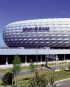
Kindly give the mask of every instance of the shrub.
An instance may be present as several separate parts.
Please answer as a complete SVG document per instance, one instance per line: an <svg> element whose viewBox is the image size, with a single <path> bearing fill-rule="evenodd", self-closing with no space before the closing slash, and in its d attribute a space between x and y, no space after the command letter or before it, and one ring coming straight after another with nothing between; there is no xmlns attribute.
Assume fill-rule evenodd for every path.
<svg viewBox="0 0 70 87"><path fill-rule="evenodd" d="M52 86L56 87L56 85L54 86L54 77L53 75L50 79L50 83Z"/></svg>
<svg viewBox="0 0 70 87"><path fill-rule="evenodd" d="M12 73L11 72L7 72L6 74L5 72L4 78L3 76L2 81L3 85L13 84L12 83L12 78L14 77Z"/></svg>
<svg viewBox="0 0 70 87"><path fill-rule="evenodd" d="M38 74L40 73L36 72L34 77L30 79L29 83L29 87L46 87L48 83L47 79L46 78L45 74L40 75Z"/></svg>

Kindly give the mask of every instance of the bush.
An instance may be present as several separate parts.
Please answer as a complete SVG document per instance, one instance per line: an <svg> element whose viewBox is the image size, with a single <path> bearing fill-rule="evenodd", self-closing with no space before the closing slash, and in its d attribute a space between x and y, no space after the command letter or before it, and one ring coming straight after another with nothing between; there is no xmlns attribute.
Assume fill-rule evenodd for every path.
<svg viewBox="0 0 70 87"><path fill-rule="evenodd" d="M9 85L7 84L11 85L12 83L12 78L14 77L12 73L11 72L7 72L6 74L5 72L4 78L3 76L2 81L3 85Z"/></svg>
<svg viewBox="0 0 70 87"><path fill-rule="evenodd" d="M46 87L48 83L48 80L46 78L46 74L43 74L41 75L37 72L36 72L34 77L30 79L29 83L29 87Z"/></svg>
<svg viewBox="0 0 70 87"><path fill-rule="evenodd" d="M50 83L53 87L54 84L54 76L50 78Z"/></svg>

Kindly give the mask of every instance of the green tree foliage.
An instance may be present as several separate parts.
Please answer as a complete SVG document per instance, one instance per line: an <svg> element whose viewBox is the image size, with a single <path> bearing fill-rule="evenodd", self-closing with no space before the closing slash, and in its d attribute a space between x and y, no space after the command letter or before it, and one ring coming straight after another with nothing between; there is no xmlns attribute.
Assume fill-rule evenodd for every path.
<svg viewBox="0 0 70 87"><path fill-rule="evenodd" d="M21 70L21 62L22 64L20 57L17 55L14 56L13 65L12 72L16 79L16 77L16 76ZM17 80L16 80L16 84L17 84Z"/></svg>
<svg viewBox="0 0 70 87"><path fill-rule="evenodd" d="M45 74L40 75L36 70L35 75L35 76L31 78L33 79L30 79L29 83L29 87L46 87L48 84L48 80L46 78Z"/></svg>
<svg viewBox="0 0 70 87"><path fill-rule="evenodd" d="M30 61L30 65L29 66L30 72L34 72L35 71L35 67L33 62L31 58Z"/></svg>
<svg viewBox="0 0 70 87"><path fill-rule="evenodd" d="M5 72L4 78L3 76L2 81L3 85L7 85L12 84L12 78L14 77L12 73L11 72L7 72L6 74Z"/></svg>
<svg viewBox="0 0 70 87"><path fill-rule="evenodd" d="M21 70L21 63L22 63L20 58L17 54L16 56L15 54L13 62L13 66L12 71L13 75L17 75Z"/></svg>

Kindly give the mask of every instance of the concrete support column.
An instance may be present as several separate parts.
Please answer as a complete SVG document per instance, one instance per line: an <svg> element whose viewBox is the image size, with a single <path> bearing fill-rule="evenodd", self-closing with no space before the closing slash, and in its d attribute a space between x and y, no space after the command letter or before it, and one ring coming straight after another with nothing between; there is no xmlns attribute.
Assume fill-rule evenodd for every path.
<svg viewBox="0 0 70 87"><path fill-rule="evenodd" d="M66 59L65 58L65 53L64 56L64 63Z"/></svg>
<svg viewBox="0 0 70 87"><path fill-rule="evenodd" d="M40 61L42 64L42 56L41 54Z"/></svg>
<svg viewBox="0 0 70 87"><path fill-rule="evenodd" d="M25 63L27 63L27 55L25 55Z"/></svg>
<svg viewBox="0 0 70 87"><path fill-rule="evenodd" d="M47 67L48 65L48 57L50 57L45 55L45 61Z"/></svg>
<svg viewBox="0 0 70 87"><path fill-rule="evenodd" d="M6 54L6 65L8 65L8 56Z"/></svg>
<svg viewBox="0 0 70 87"><path fill-rule="evenodd" d="M45 61L46 63L46 59L47 59L45 54Z"/></svg>

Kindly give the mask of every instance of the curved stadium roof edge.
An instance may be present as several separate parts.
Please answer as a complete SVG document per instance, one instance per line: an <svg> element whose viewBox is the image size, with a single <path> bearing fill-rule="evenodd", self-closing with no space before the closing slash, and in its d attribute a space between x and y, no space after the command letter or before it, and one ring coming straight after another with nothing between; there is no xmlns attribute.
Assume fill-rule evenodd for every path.
<svg viewBox="0 0 70 87"><path fill-rule="evenodd" d="M23 22L23 23L28 22L36 22L41 21L42 22L46 20L47 22L47 20L52 21L50 20L55 21L60 21L58 20L63 21L61 20L68 21L69 20L70 22L70 18L45 18L41 19L31 19L27 20L17 21L10 23L7 25L6 26L10 25L15 23L15 24Z"/></svg>

